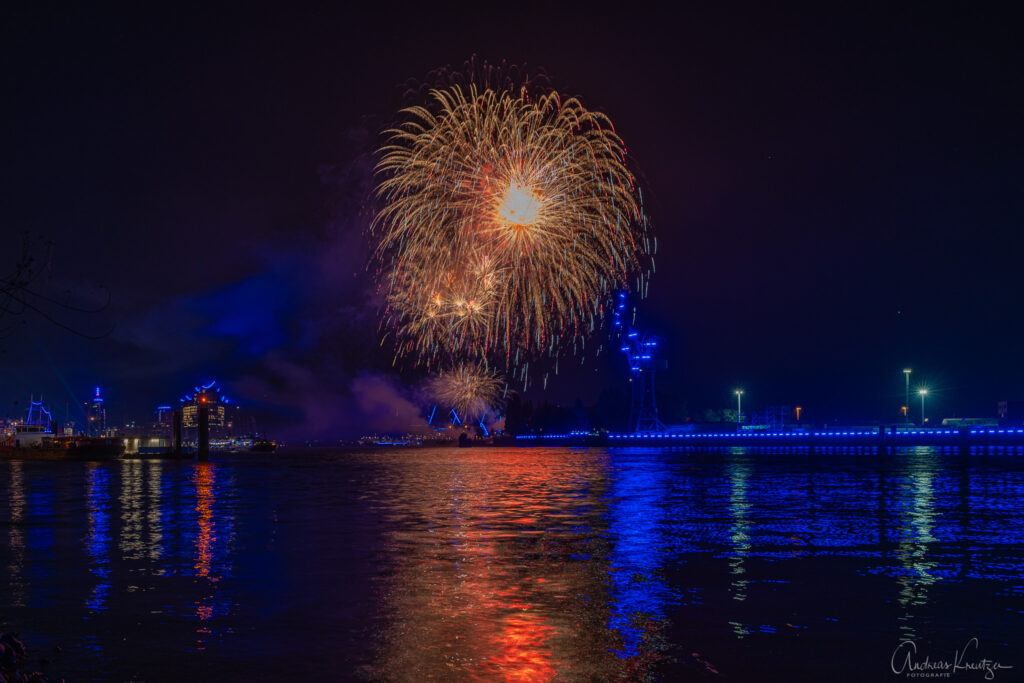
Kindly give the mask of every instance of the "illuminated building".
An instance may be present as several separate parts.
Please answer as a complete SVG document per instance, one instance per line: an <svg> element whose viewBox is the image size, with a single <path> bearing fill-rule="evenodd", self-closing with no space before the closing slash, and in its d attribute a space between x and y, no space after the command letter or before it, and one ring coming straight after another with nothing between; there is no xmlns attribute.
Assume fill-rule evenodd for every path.
<svg viewBox="0 0 1024 683"><path fill-rule="evenodd" d="M104 400L101 396L101 392L100 387L96 387L94 396L91 401L85 403L87 421L86 428L87 435L92 436L101 436L105 434L106 428L106 414L104 404Z"/></svg>
<svg viewBox="0 0 1024 683"><path fill-rule="evenodd" d="M182 405L182 424L185 429L198 427L199 402L206 402L209 413L209 428L214 429L224 429L229 427L228 414L226 406L231 402L223 394L215 381L211 381L209 384L195 387L194 393L184 396L180 401Z"/></svg>
<svg viewBox="0 0 1024 683"><path fill-rule="evenodd" d="M159 428L169 428L172 426L173 416L173 408L169 405L163 405L157 407L154 412L154 417L153 426Z"/></svg>

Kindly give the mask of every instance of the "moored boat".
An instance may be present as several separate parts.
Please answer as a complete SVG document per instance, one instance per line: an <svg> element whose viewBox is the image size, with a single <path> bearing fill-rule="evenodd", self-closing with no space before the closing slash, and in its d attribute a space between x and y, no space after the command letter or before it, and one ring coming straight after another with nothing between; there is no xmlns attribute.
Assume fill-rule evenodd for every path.
<svg viewBox="0 0 1024 683"><path fill-rule="evenodd" d="M253 442L249 449L250 452L273 452L276 450L277 446L276 442L265 439L261 439Z"/></svg>

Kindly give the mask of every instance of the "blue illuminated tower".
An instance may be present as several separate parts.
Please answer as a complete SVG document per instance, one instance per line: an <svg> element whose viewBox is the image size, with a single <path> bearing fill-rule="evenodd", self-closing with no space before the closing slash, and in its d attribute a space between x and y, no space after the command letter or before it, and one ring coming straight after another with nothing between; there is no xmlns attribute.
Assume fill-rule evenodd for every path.
<svg viewBox="0 0 1024 683"><path fill-rule="evenodd" d="M106 431L106 413L100 387L96 387L94 398L85 404L87 417L86 430L87 435L95 437L105 435Z"/></svg>
<svg viewBox="0 0 1024 683"><path fill-rule="evenodd" d="M665 430L665 425L659 420L655 395L655 370L664 369L668 363L658 357L658 341L656 337L639 331L623 321L623 313L626 307L626 293L620 293L613 320L614 330L621 340L621 351L627 356L631 373L632 400L630 422L632 428L637 432L657 432Z"/></svg>

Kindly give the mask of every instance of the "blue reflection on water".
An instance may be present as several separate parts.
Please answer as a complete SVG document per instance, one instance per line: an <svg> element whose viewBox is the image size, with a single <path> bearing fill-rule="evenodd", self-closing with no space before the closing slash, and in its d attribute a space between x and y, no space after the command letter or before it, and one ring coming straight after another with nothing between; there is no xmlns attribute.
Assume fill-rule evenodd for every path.
<svg viewBox="0 0 1024 683"><path fill-rule="evenodd" d="M748 517L751 505L747 497L751 468L748 463L735 459L727 468L730 481L730 489L728 507L730 520L729 545L731 549L728 560L729 572L732 576L729 588L732 598L737 601L745 601L747 597L748 580L746 576L745 557L751 549L751 522ZM737 638L742 638L750 632L741 622L732 620L728 622Z"/></svg>
<svg viewBox="0 0 1024 683"><path fill-rule="evenodd" d="M608 521L613 545L609 554L610 608L609 626L621 635L622 647L615 653L622 658L637 657L643 649L645 636L658 629L664 619L666 605L674 600L673 594L661 575L664 550L660 529L664 512L665 483L667 478L666 464L659 460L644 459L626 466L612 466L609 473L610 480Z"/></svg>
<svg viewBox="0 0 1024 683"><path fill-rule="evenodd" d="M111 547L110 524L110 474L106 467L90 462L86 483L86 501L88 520L88 533L85 540L85 549L90 561L89 570L98 580L90 595L86 599L86 605L90 612L104 610L111 587L109 579L111 572L109 552Z"/></svg>
<svg viewBox="0 0 1024 683"><path fill-rule="evenodd" d="M29 487L27 499L28 503L26 516L27 528L26 539L29 561L29 582L33 587L27 605L32 608L53 607L52 595L55 589L50 578L54 575L55 563L55 527L53 523L54 513L54 481L52 476L37 477Z"/></svg>

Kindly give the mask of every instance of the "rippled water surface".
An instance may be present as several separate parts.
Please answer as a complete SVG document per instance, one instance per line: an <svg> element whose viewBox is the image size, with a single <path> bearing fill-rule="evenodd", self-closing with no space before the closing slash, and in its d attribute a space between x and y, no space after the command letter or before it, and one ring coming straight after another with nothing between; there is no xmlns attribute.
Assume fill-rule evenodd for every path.
<svg viewBox="0 0 1024 683"><path fill-rule="evenodd" d="M477 448L230 457L203 464L171 461L84 463L0 461L0 630L19 630L34 654L50 660L43 671L72 680L450 680L896 680L890 665L899 642L913 640L922 657L950 659L971 638L978 638L976 654L1017 668L997 671L996 680L1024 678L1024 452L1008 449L967 453L927 448L882 455L870 449L815 453L742 450ZM954 680L984 680L980 672L961 672Z"/></svg>

